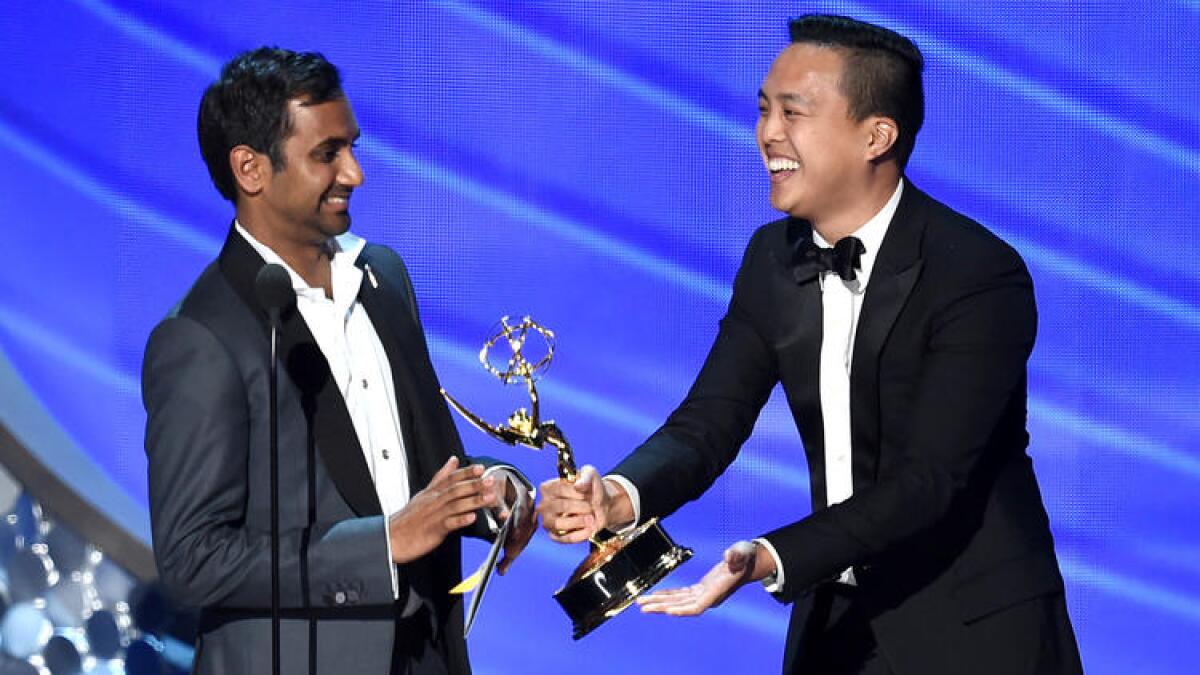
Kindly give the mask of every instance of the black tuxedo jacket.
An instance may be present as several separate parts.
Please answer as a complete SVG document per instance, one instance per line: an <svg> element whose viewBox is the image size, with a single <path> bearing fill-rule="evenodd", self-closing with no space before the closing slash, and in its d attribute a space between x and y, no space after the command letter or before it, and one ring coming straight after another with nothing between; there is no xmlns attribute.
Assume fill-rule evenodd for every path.
<svg viewBox="0 0 1200 675"><path fill-rule="evenodd" d="M146 349L143 377L151 513L156 560L165 587L184 604L203 609L195 666L198 673L269 673L270 655L269 331L267 317L254 296L255 278L264 261L242 236L231 230L218 259L204 271L184 299L154 331ZM394 639L409 640L397 627L398 611L410 591L424 599L429 610L402 622L442 654L453 673L468 673L460 598L446 593L460 579L459 540L455 534L425 558L401 567L399 603L394 602L383 513L349 414L326 361L295 305L281 315L279 404L281 524L281 598L287 619L283 623L283 673L389 673ZM387 353L396 390L413 494L424 486L451 454L463 455L461 443L440 392L417 315L413 292L403 261L387 247L367 245L355 264L367 269L359 295Z"/></svg>
<svg viewBox="0 0 1200 675"><path fill-rule="evenodd" d="M1013 647L1006 635L968 635L976 620L1016 603L1063 589L1049 526L1026 446L1026 363L1035 339L1036 315L1032 282L1019 254L982 227L907 184L881 247L866 290L854 344L851 391L853 497L826 509L822 414L818 387L823 305L817 279L798 284L791 271L794 248L812 233L807 222L785 218L759 228L750 242L716 341L688 396L658 432L613 470L638 486L643 517L664 516L703 493L734 459L774 386L781 382L806 451L812 486L813 514L765 535L782 558L785 582L781 599L796 602L788 648L789 663L805 650L802 622L814 588L854 566L862 599L872 610L875 636L897 673L987 673L989 654Z"/></svg>

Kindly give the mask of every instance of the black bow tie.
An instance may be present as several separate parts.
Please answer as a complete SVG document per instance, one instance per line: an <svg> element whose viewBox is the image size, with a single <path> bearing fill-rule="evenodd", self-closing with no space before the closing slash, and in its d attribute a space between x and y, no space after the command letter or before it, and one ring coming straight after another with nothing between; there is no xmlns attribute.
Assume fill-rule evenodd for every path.
<svg viewBox="0 0 1200 675"><path fill-rule="evenodd" d="M793 263L793 275L797 283L806 283L822 272L833 272L846 281L853 281L856 277L856 271L860 266L860 257L867 251L861 241L855 237L843 237L833 248L821 247L810 239L804 240L797 248Z"/></svg>

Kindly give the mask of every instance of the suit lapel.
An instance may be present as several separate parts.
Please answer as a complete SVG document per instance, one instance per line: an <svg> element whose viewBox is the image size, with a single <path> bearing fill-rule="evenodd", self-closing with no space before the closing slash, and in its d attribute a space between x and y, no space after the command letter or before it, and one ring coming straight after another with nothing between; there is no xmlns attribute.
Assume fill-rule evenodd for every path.
<svg viewBox="0 0 1200 675"><path fill-rule="evenodd" d="M414 491L427 483L432 476L435 460L425 456L421 450L432 445L423 439L423 433L417 426L417 419L425 419L415 411L421 404L421 393L412 364L414 356L423 352L420 330L407 308L411 306L405 286L385 271L386 265L372 264L372 257L365 248L355 264L365 270L358 297L377 333L389 361L405 445L410 485Z"/></svg>
<svg viewBox="0 0 1200 675"><path fill-rule="evenodd" d="M784 237L771 247L780 269L776 284L781 324L785 327L778 340L781 368L789 403L801 434L810 468L810 487L814 509L825 507L827 495L825 483L823 417L819 393L820 355L823 332L823 311L820 285L815 276L798 284L793 273L795 251L812 239L812 225L805 220L790 218L787 222Z"/></svg>
<svg viewBox="0 0 1200 675"><path fill-rule="evenodd" d="M865 295L856 331L851 378L852 455L854 491L874 484L879 458L879 358L884 345L920 274L923 264L920 254L920 244L924 229L923 207L928 198L906 180L903 196L883 241Z"/></svg>
<svg viewBox="0 0 1200 675"><path fill-rule="evenodd" d="M362 516L382 514L382 509L345 402L333 379L328 363L294 304L281 315L280 348L281 368L298 391L309 434L335 487L356 514ZM219 257L219 266L239 296L260 321L264 334L269 335L269 318L256 299L255 290L256 277L265 262L245 239L232 228Z"/></svg>

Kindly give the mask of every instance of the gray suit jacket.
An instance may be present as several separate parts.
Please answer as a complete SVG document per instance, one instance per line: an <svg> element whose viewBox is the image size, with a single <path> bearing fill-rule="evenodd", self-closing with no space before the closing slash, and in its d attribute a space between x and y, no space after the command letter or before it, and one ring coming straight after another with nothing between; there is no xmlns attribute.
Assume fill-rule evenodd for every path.
<svg viewBox="0 0 1200 675"><path fill-rule="evenodd" d="M144 356L143 379L151 514L155 554L163 583L179 602L202 609L195 667L198 673L264 673L270 668L269 334L266 315L254 298L254 280L264 261L232 228L218 260L205 270L184 299L152 333ZM399 604L393 596L383 514L349 415L324 358L294 305L281 316L279 401L281 528L282 673L389 673L394 641L418 642L445 662L450 673L469 673L462 626L461 599L446 592L460 579L459 538L453 535L427 557L401 567ZM439 390L417 314L411 284L402 260L387 247L367 246L355 264L369 267L379 287L364 280L359 296L389 356L399 406L413 492L423 488L451 453L463 456L461 443ZM399 620L397 610L414 591L427 607L415 618ZM487 537L482 517L474 534Z"/></svg>

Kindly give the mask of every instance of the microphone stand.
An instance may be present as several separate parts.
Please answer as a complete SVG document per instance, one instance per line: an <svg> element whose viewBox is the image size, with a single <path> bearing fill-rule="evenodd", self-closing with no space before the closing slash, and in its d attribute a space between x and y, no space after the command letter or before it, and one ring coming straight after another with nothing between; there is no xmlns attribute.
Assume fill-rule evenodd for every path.
<svg viewBox="0 0 1200 675"><path fill-rule="evenodd" d="M272 675L280 675L281 662L280 616L281 612L280 591L280 524L278 394L279 334L281 327L281 311L296 301L287 270L279 264L266 264L258 273L255 284L255 289L260 305L267 311L270 327L269 406L269 454L270 476L271 604Z"/></svg>
<svg viewBox="0 0 1200 675"><path fill-rule="evenodd" d="M272 653L272 675L280 675L281 644L280 635L280 534L279 479L278 422L278 336L280 320L280 309L272 306L269 310L271 327L270 334L271 352L269 377L270 477L271 525L271 631Z"/></svg>

